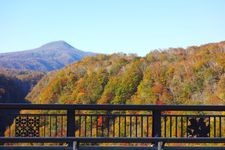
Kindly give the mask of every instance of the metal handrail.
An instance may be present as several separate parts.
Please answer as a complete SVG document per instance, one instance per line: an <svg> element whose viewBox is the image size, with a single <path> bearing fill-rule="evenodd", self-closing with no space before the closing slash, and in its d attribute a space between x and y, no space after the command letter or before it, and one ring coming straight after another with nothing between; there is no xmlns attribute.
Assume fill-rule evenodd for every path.
<svg viewBox="0 0 225 150"><path fill-rule="evenodd" d="M67 110L71 109L80 110L143 110L172 111L225 111L225 105L141 105L113 104L65 104L39 104L15 103L0 103L0 109L17 109L36 110L45 110L49 109L54 110Z"/></svg>
<svg viewBox="0 0 225 150"><path fill-rule="evenodd" d="M225 138L213 137L215 138L203 137L196 138L178 137L180 138L173 137L169 138L161 137L147 137L137 138L117 137L70 137L0 137L0 143L11 143L9 142L18 143L64 143L71 142L75 141L83 143L130 143L152 143L156 142L173 143L223 143L225 142Z"/></svg>

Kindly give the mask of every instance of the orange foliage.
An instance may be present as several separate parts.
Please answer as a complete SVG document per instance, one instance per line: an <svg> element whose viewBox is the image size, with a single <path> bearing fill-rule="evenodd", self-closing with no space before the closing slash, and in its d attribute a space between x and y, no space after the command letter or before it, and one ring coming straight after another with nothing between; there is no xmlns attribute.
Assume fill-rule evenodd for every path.
<svg viewBox="0 0 225 150"><path fill-rule="evenodd" d="M163 85L159 83L155 84L152 88L152 90L154 93L161 94L163 91Z"/></svg>

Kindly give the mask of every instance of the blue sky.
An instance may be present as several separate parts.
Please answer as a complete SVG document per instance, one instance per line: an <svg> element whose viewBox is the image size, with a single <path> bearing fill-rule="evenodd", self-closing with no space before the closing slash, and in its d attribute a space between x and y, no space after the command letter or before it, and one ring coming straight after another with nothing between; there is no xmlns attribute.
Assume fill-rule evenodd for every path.
<svg viewBox="0 0 225 150"><path fill-rule="evenodd" d="M75 47L82 50L105 53L112 53L116 52L133 53L143 56L153 49L175 47L185 47L193 45L200 45L205 43L222 41L225 40L225 0L0 0L0 52L7 52L35 48L52 41L63 40Z"/></svg>

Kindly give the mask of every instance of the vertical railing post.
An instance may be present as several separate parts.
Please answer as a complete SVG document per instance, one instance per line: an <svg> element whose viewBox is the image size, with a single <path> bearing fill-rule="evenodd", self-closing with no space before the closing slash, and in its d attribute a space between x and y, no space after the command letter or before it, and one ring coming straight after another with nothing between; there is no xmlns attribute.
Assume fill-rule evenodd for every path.
<svg viewBox="0 0 225 150"><path fill-rule="evenodd" d="M152 113L152 137L161 137L161 111L159 110L153 110ZM161 150L161 146L160 148L161 142L159 142L161 141L152 143L154 147L159 147L157 148Z"/></svg>
<svg viewBox="0 0 225 150"><path fill-rule="evenodd" d="M75 110L73 109L68 109L67 112L67 137L75 137ZM73 146L73 142L70 142L68 143L71 148Z"/></svg>
<svg viewBox="0 0 225 150"><path fill-rule="evenodd" d="M152 117L153 117L152 121L153 119L152 127L153 125L152 130L152 137L161 137L161 111L159 110L153 110Z"/></svg>

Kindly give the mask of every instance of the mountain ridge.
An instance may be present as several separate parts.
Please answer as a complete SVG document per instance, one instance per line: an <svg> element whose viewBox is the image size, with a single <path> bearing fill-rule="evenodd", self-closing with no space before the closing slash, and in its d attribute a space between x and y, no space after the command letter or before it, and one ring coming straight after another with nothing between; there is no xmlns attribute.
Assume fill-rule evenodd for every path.
<svg viewBox="0 0 225 150"><path fill-rule="evenodd" d="M34 49L26 50L15 52L4 53L0 53L0 68L16 69L21 70L25 70L44 71L50 71L54 70L59 69L71 63L81 60L83 57L96 55L94 54L96 53L87 52L77 49L72 46L64 41L55 41L43 45L39 47Z"/></svg>

